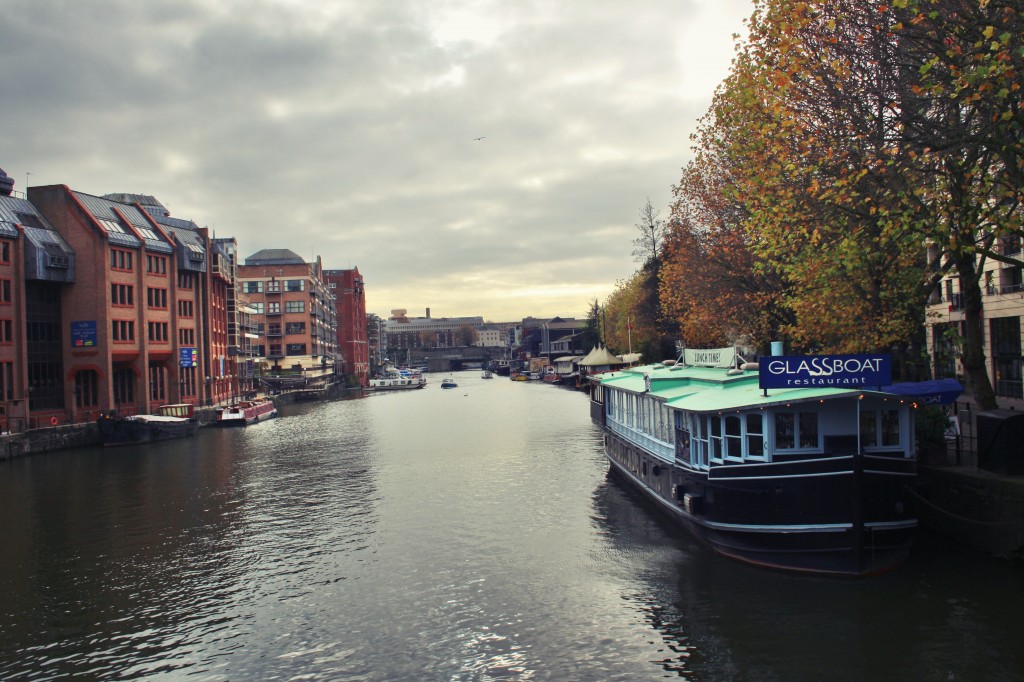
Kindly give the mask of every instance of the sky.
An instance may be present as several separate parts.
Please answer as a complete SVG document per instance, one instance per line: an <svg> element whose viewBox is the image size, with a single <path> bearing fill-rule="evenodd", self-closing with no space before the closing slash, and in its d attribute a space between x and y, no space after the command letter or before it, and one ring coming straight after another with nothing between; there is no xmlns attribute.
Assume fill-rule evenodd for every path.
<svg viewBox="0 0 1024 682"><path fill-rule="evenodd" d="M725 76L753 0L544 0L0 0L0 167L16 181L15 190L58 183L88 194L130 193L153 195L177 218L190 219L221 237L236 237L242 259L264 249L288 248L309 262L320 256L326 269L358 268L366 283L367 310L387 318L393 308L435 317L480 316L492 322L554 316L585 317L592 300L602 301L639 267L632 255L641 210L649 200L661 219L668 217L673 187L691 156L690 136Z"/></svg>

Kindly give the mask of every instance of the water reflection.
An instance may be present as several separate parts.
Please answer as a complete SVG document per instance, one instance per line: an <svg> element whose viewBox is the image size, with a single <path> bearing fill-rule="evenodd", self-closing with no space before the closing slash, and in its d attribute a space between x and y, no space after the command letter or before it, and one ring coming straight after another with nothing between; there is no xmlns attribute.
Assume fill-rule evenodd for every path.
<svg viewBox="0 0 1024 682"><path fill-rule="evenodd" d="M183 677L202 680L293 678L384 680L749 679L1019 679L1024 663L1013 636L1024 602L1020 571L920 542L909 565L892 574L865 581L828 580L771 573L718 557L665 524L609 473L581 393L462 374L456 391L443 391L434 383L422 391L287 408L282 418L242 430L203 429L195 438L138 449L81 450L0 463L0 511L5 517L5 553L0 560L0 677L21 679Z"/></svg>

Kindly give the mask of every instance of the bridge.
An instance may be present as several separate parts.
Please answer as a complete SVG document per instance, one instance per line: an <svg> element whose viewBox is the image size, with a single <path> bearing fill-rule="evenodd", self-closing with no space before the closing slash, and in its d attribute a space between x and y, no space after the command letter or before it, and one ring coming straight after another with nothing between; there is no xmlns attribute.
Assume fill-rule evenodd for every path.
<svg viewBox="0 0 1024 682"><path fill-rule="evenodd" d="M456 348L412 349L409 359L409 363L414 366L426 366L430 372L436 372L440 373L465 369L479 368L489 364L492 359L496 359L502 356L504 349L473 346Z"/></svg>

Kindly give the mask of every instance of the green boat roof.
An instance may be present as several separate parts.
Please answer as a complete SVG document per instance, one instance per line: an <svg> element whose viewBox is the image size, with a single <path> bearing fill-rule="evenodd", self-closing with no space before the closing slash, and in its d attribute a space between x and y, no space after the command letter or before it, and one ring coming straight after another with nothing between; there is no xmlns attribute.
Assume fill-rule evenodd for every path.
<svg viewBox="0 0 1024 682"><path fill-rule="evenodd" d="M853 398L877 392L859 388L805 387L786 389L769 389L766 396L759 387L757 370L737 371L731 374L725 369L675 365L669 366L659 364L634 367L604 374L600 382L603 386L639 394L647 393L647 380L650 379L650 394L665 401L671 408L694 412L725 412L815 401Z"/></svg>

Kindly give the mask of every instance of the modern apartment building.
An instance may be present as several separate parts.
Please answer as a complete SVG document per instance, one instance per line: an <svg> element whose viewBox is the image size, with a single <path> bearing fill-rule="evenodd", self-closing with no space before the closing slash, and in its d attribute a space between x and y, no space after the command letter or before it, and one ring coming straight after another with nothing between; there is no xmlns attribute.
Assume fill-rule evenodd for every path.
<svg viewBox="0 0 1024 682"><path fill-rule="evenodd" d="M270 373L299 372L311 376L334 374L336 365L337 341L337 315L334 297L324 277L320 258L309 264L289 249L265 249L245 258L245 263L237 267L237 280L252 312L252 317L264 328L264 344L260 349L260 360L265 363Z"/></svg>

